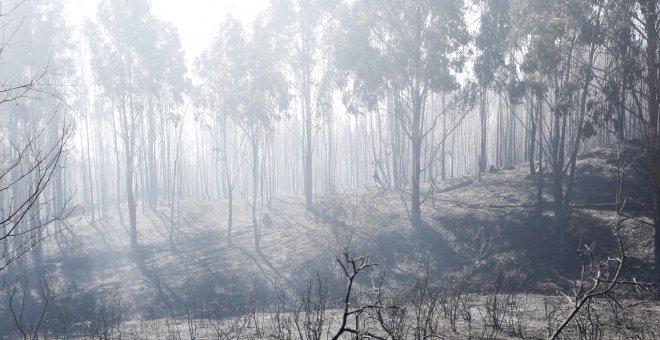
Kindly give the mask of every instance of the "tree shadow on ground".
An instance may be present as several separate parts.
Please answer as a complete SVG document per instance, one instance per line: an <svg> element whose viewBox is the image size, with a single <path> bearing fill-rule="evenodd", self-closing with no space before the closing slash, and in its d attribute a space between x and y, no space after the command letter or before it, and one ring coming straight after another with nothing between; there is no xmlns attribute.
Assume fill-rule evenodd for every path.
<svg viewBox="0 0 660 340"><path fill-rule="evenodd" d="M162 280L159 271L156 266L149 266L147 260L155 253L160 252L147 248L144 247L130 251L130 257L137 266L140 272L151 284L156 289L158 301L168 306L173 306L182 305L183 301L164 280Z"/></svg>

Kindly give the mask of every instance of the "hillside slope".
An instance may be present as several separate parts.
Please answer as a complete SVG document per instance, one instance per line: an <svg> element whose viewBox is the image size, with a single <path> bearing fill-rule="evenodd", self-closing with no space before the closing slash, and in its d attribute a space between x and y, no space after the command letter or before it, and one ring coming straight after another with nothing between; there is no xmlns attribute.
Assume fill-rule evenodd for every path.
<svg viewBox="0 0 660 340"><path fill-rule="evenodd" d="M529 291L547 289L548 285L563 285L577 270L575 250L580 243L593 243L603 254L613 248L611 229L616 220L616 214L607 203L615 202L619 164L626 166L622 196L631 198L626 213L634 217L626 221L626 240L632 260L644 271L651 267L653 230L649 227L648 196L643 160L633 148L612 147L593 150L580 158L575 191L575 205L567 239L562 242L557 233L552 230L551 199L549 192L544 193L545 207L541 226L537 226L535 178L530 178L526 165L484 174L481 181L468 177L441 182L423 205L423 225L412 227L408 221L406 206L400 193L369 191L318 197L314 214L305 210L303 202L295 198L274 198L270 212L273 228L263 228L261 249L255 249L248 205L243 199L235 204L233 245L227 244L225 223L227 206L225 201L181 201L175 217L175 243L169 244L169 231L172 226L169 207L160 207L156 210L138 209L138 228L141 250L137 253L130 251L128 229L117 209L93 224L81 220L66 232L47 241L45 265L49 275L76 287L76 307L82 311L95 308L103 297L120 298L137 313L148 311L171 310L214 300L230 305L240 305L248 297L266 302L275 297L275 288L280 286L287 295L301 291L308 279L318 272L335 288L340 284L341 275L334 259L345 249L356 255L370 254L381 263L378 269L385 273L389 286L403 285L417 273L428 269L435 277L466 268L476 273L490 270L496 266L518 270L526 276L525 289Z"/></svg>

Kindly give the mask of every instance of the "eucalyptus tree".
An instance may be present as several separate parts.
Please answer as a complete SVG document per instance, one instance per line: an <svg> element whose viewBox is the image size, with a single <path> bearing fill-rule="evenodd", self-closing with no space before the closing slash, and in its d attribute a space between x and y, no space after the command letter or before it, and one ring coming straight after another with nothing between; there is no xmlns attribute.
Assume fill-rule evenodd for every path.
<svg viewBox="0 0 660 340"><path fill-rule="evenodd" d="M660 230L660 100L658 92L660 88L658 37L658 14L660 10L657 0L638 0L634 1L610 0L605 2L606 19L602 31L607 38L606 51L613 62L601 85L607 101L601 105L594 106L600 111L600 117L614 122L616 131L620 139L638 142L645 152L650 181L650 188L653 211L656 283L660 281ZM625 121L630 124L628 138L625 133ZM613 114L618 110L618 115Z"/></svg>
<svg viewBox="0 0 660 340"><path fill-rule="evenodd" d="M158 144L163 149L167 146L163 141L164 136L160 135L163 131L164 125L173 122L171 119L172 115L178 115L177 110L183 102L184 96L188 91L190 85L186 75L186 69L183 48L176 27L171 23L154 19L150 21L151 29L151 36L147 38L153 41L153 46L149 47L153 51L145 56L146 67L145 71L146 81L145 85L146 95L146 129L144 155L145 174L147 191L146 195L149 205L154 209L158 203L160 187L159 178L162 178L163 186L174 179L161 176L158 169L166 167L158 165Z"/></svg>
<svg viewBox="0 0 660 340"><path fill-rule="evenodd" d="M223 176L223 189L228 200L227 229L227 242L232 243L233 207L234 189L237 181L238 157L231 159L234 155L231 149L232 136L230 127L239 115L238 109L242 99L235 91L241 91L243 83L243 67L245 62L244 58L247 48L246 34L241 23L229 16L220 26L218 35L214 39L210 46L200 55L196 62L196 72L200 80L197 89L198 96L197 103L203 111L200 121L207 126L217 145L218 159L221 164Z"/></svg>
<svg viewBox="0 0 660 340"><path fill-rule="evenodd" d="M640 94L644 91L640 88L646 81L644 77L645 61L643 57L645 45L644 36L638 33L644 31L637 1L627 1L611 0L606 7L602 29L602 34L607 38L605 43L606 55L604 66L607 71L602 77L600 86L605 95L605 99L597 112L597 122L612 128L620 142L642 137L638 128L642 112L632 108L641 102Z"/></svg>
<svg viewBox="0 0 660 340"><path fill-rule="evenodd" d="M214 125L211 127L212 133L219 129L219 141L225 177L224 189L228 196L229 204L227 238L231 242L233 191L237 178L230 161L227 136L229 122L240 128L248 139L251 147L252 183L252 218L255 246L259 249L260 235L256 212L258 189L260 185L260 160L265 134L270 131L273 123L288 106L288 89L285 76L282 72L283 67L274 53L274 42L264 26L255 23L251 37L247 37L241 24L235 20L228 17L221 27L219 35L209 49L204 52L197 62L197 69L202 81L200 88L203 106Z"/></svg>
<svg viewBox="0 0 660 340"><path fill-rule="evenodd" d="M429 111L427 104L432 93L446 93L457 89L459 85L455 74L462 69L465 57L464 51L470 38L464 21L465 6L462 1L426 1L398 0L385 2L370 0L359 0L346 5L336 42L336 63L344 76L345 102L350 110L361 112L375 110L382 99L390 94L399 104L399 110L392 112L400 122L412 146L411 197L411 220L414 225L421 222L420 180L422 171L421 160L422 143L435 126L436 119L428 119Z"/></svg>
<svg viewBox="0 0 660 340"><path fill-rule="evenodd" d="M130 244L133 249L138 247L137 231L135 182L139 171L139 154L144 144L140 142L143 137L142 125L149 114L154 93L162 95L169 90L178 91L180 87L174 85L182 78L181 74L186 70L179 64L183 62L176 32L173 27L162 23L152 16L150 0L105 0L99 4L97 12L97 24L89 22L85 25L92 54L91 62L97 84L100 88L102 96L111 103L118 135L123 148L126 197L129 215L130 231Z"/></svg>
<svg viewBox="0 0 660 340"><path fill-rule="evenodd" d="M584 140L592 136L591 119L594 113L595 103L602 100L602 92L594 88L594 67L603 45L603 38L600 27L603 16L603 4L599 1L515 1L513 10L521 14L513 20L517 37L528 41L521 68L527 78L532 79L536 85L539 104L539 115L543 105L547 106L552 114L548 117L540 117L537 124L541 131L539 139L539 150L545 150L540 143L546 143L548 147L545 155L552 169L552 183L554 222L556 230L563 234L570 215L570 206L576 167L577 155ZM546 118L550 121L547 135L542 134Z"/></svg>
<svg viewBox="0 0 660 340"><path fill-rule="evenodd" d="M509 43L508 39L510 27L510 4L508 0L487 0L480 2L480 27L475 39L475 44L479 51L474 64L474 70L480 90L480 97L479 114L481 126L481 136L479 158L479 173L486 171L487 163L487 158L488 98L487 93L490 86L499 92L503 91L504 83L507 81L505 71L509 69L505 55L509 50Z"/></svg>
<svg viewBox="0 0 660 340"><path fill-rule="evenodd" d="M272 0L269 10L268 28L278 40L277 51L285 56L299 102L303 121L303 150L304 190L306 209L313 209L313 188L314 184L313 171L313 140L314 134L313 119L326 113L331 108L332 98L332 65L330 55L330 47L326 40L332 30L335 10L339 2L338 0Z"/></svg>
<svg viewBox="0 0 660 340"><path fill-rule="evenodd" d="M645 93L647 114L641 120L641 127L643 139L643 143L646 153L650 178L655 236L654 244L655 248L655 268L656 282L660 282L660 124L660 93L660 78L658 62L658 16L659 10L657 0L638 0L643 20L644 33L646 37L645 70L646 79L645 83L647 92Z"/></svg>
<svg viewBox="0 0 660 340"><path fill-rule="evenodd" d="M273 123L281 118L288 106L289 100L287 83L277 56L274 52L274 42L267 32L267 28L255 21L251 38L247 44L246 54L237 56L243 62L242 86L236 89L235 94L241 101L239 107L240 111L237 119L237 123L249 138L252 151L252 220L254 231L255 247L259 249L260 239L260 232L256 214L258 189L260 184L260 156L265 135L272 130Z"/></svg>

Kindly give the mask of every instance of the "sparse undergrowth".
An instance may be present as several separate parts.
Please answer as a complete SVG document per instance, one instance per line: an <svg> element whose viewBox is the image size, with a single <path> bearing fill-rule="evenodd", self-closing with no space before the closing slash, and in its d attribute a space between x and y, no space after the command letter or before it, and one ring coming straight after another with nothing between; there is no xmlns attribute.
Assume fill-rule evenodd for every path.
<svg viewBox="0 0 660 340"><path fill-rule="evenodd" d="M222 224L223 202L184 202L174 226L157 210L143 209L138 219L143 247L138 253L129 251L121 216L108 215L102 223L74 228L76 233L59 235L44 245L45 259L40 271L31 272L29 261L4 276L1 329L14 330L5 337L92 338L242 339L261 338L290 339L318 339L369 336L373 338L544 338L554 335L568 339L621 338L655 338L659 333L657 321L660 315L653 288L645 284L652 254L646 251L651 234L643 203L643 190L613 193L617 197L631 197L627 210L606 209L584 192L596 183L609 186L615 163L598 158L611 156L605 149L580 160L579 166L589 171L589 183L578 184L578 205L574 210L571 234L560 249L559 237L548 228L534 229L532 196L524 192L531 182L522 167L483 175L482 182L454 181L439 185L423 206L424 225L411 226L399 193L368 191L320 198L312 214L294 199L274 199L271 211L272 227L262 229L261 248L252 248L249 206L236 208L234 242L228 246ZM350 294L346 290L355 258L339 257L345 267L337 266L334 256L343 249L371 255L353 279ZM626 258L616 284L609 285L617 266ZM633 171L626 180L635 183L641 175ZM625 254L617 250L617 240L624 244ZM167 230L176 230L172 245Z"/></svg>
<svg viewBox="0 0 660 340"><path fill-rule="evenodd" d="M378 339L460 339L543 338L553 336L564 339L599 339L603 338L652 339L660 335L660 326L655 322L660 316L660 306L650 298L655 292L642 283L618 279L607 294L589 299L573 314L575 299L583 297L578 290L580 285L591 286L592 272L576 283L576 291L547 295L521 293L526 278L518 270L504 267L493 268L489 275L475 274L470 267L450 274L439 280L433 280L428 272L417 273L409 283L399 289L387 287L380 266L369 257L352 257L346 253L337 259L345 284L342 291L331 291L326 278L319 273L306 281L305 288L296 294L288 294L285 288L279 286L275 303L265 303L249 295L234 309L227 309L228 303L209 296L192 305L155 311L156 306L142 305L119 296L102 296L89 312L94 317L84 320L66 319L67 311L76 296L70 291L59 291L49 286L48 279L41 282L38 308L26 308L26 298L36 290L25 281L17 280L6 286L19 338L35 338L47 336L43 329L49 329L48 338L117 339L129 338L168 339L315 339L363 338ZM46 312L48 303L60 305L57 316ZM555 334L570 315L564 329Z"/></svg>

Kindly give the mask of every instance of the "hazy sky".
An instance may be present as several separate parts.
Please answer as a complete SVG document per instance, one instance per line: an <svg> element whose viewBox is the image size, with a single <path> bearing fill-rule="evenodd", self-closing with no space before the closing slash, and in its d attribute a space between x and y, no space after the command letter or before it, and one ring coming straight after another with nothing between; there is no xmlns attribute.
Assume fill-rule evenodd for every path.
<svg viewBox="0 0 660 340"><path fill-rule="evenodd" d="M186 58L190 63L205 48L209 45L210 41L216 34L220 24L229 13L234 17L244 22L248 27L255 16L267 6L269 0L152 0L153 13L161 19L174 23L178 28L183 47L186 51ZM87 18L94 17L99 0L64 0L66 4L65 12L72 25L79 25Z"/></svg>

